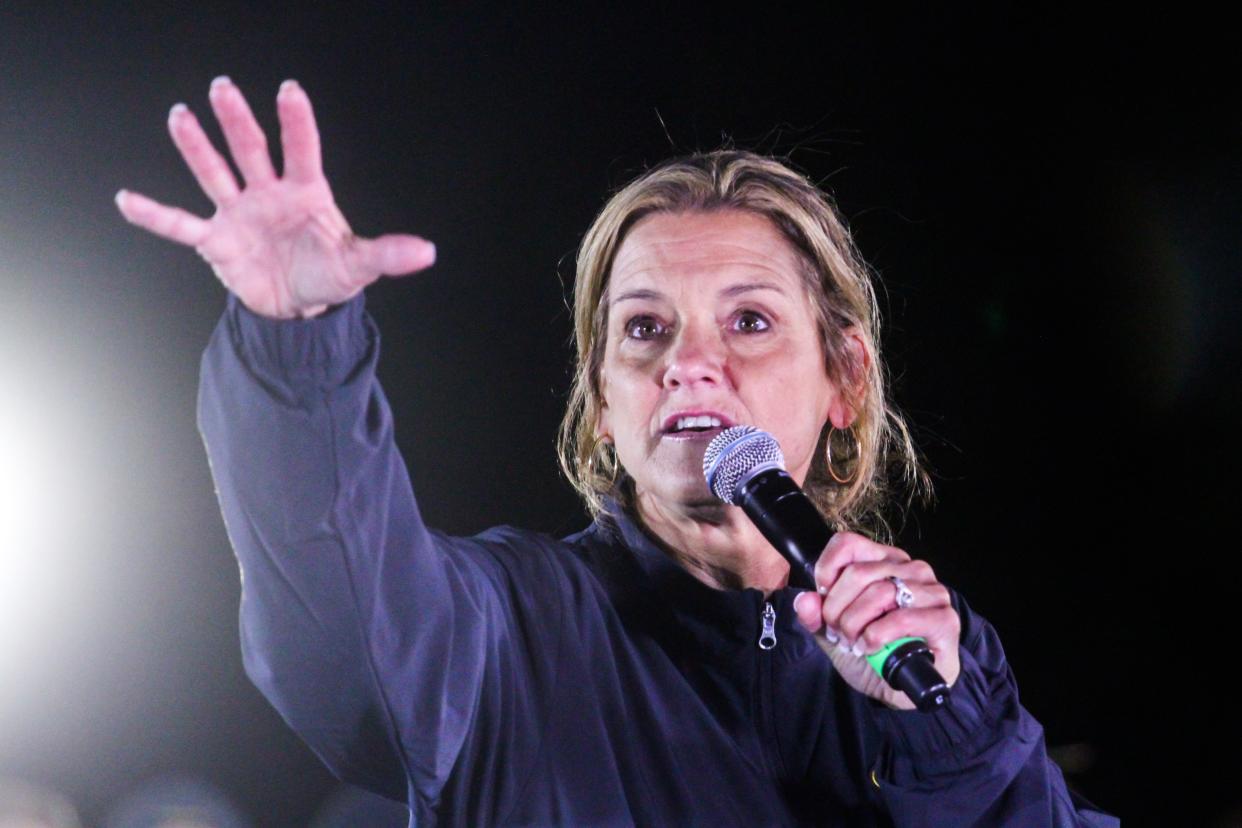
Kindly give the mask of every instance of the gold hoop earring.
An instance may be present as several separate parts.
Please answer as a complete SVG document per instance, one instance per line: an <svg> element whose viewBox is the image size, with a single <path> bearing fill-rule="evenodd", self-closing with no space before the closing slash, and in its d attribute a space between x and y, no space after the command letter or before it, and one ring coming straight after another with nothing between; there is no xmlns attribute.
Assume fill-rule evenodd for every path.
<svg viewBox="0 0 1242 828"><path fill-rule="evenodd" d="M833 480L842 485L846 485L852 482L857 477L858 469L857 462L855 465L853 474L847 478L842 478L837 475L833 467L833 463L831 445L833 432L838 430L834 425L832 425L825 441L825 453L827 469ZM861 445L856 435L854 435L854 439L856 447L854 454L856 458L861 454ZM845 433L853 435L853 427L845 429Z"/></svg>
<svg viewBox="0 0 1242 828"><path fill-rule="evenodd" d="M601 445L612 445L603 434L596 437L591 447L590 453L588 457L588 467L593 476L600 473L600 468L603 464L597 461L597 454L598 450ZM611 489L615 486L618 470L618 464L615 457L615 448L614 455L611 462L611 473L608 479L608 488Z"/></svg>

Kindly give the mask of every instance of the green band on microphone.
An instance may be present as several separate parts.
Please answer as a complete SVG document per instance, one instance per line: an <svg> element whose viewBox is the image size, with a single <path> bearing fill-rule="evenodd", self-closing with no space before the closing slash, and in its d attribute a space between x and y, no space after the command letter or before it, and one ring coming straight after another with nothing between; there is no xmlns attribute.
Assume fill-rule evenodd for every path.
<svg viewBox="0 0 1242 828"><path fill-rule="evenodd" d="M883 667L891 653L906 643L913 641L920 641L925 642L925 639L918 637L902 637L891 642L876 652L865 657L879 676L884 677Z"/></svg>

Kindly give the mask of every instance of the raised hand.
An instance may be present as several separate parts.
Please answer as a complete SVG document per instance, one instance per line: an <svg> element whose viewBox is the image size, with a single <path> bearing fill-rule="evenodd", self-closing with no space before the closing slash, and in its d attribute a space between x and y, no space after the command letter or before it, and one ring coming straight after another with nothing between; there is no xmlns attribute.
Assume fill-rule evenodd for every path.
<svg viewBox="0 0 1242 828"><path fill-rule="evenodd" d="M843 678L855 689L896 709L915 709L908 696L885 683L863 657L906 635L925 638L935 657L935 667L950 687L954 684L961 670L959 649L960 619L952 606L948 590L938 582L932 569L925 561L913 560L901 549L876 543L857 533L841 532L833 536L816 563L814 577L820 592L799 593L793 605L800 621L810 632L824 631L818 640ZM890 576L901 578L914 597L909 607L897 607L895 586Z"/></svg>
<svg viewBox="0 0 1242 828"><path fill-rule="evenodd" d="M435 262L434 244L414 235L394 234L367 240L354 236L334 200L322 168L318 132L309 98L294 80L283 83L277 96L284 164L283 176L276 176L266 140L240 90L225 76L211 84L209 99L245 185L240 187L224 158L216 151L192 112L183 104L175 105L169 115L169 129L175 144L216 211L208 220L125 189L116 194L117 206L128 221L171 241L194 247L225 285L252 311L275 319L307 318L350 298L383 275L398 276L422 270Z"/></svg>

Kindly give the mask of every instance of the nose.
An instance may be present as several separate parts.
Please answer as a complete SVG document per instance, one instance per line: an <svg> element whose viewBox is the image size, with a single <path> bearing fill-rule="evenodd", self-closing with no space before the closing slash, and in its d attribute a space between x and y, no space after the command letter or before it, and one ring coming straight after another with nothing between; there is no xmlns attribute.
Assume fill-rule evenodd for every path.
<svg viewBox="0 0 1242 828"><path fill-rule="evenodd" d="M681 329L668 351L663 380L665 388L690 387L701 384L719 384L724 380L726 355L724 344L712 326L698 325L687 325Z"/></svg>

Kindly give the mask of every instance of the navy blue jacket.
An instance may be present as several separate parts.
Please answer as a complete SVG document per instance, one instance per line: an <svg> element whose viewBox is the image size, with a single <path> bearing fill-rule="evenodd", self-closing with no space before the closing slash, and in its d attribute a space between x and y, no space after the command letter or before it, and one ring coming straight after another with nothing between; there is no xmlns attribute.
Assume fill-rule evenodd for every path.
<svg viewBox="0 0 1242 828"><path fill-rule="evenodd" d="M417 825L732 826L803 825L916 826L1116 824L1068 793L1061 772L1047 757L1041 727L1019 703L1013 678L993 628L955 596L962 623L962 669L948 708L933 715L887 709L847 687L792 611L794 592L724 591L707 588L672 561L622 512L564 540L503 526L470 538L448 537L423 524L394 438L390 410L375 376L379 337L361 296L312 321L274 321L254 315L232 297L203 359L198 415L230 538L242 569L241 636L246 673L337 777L408 803ZM776 613L776 648L757 647L763 608L769 600Z"/></svg>

